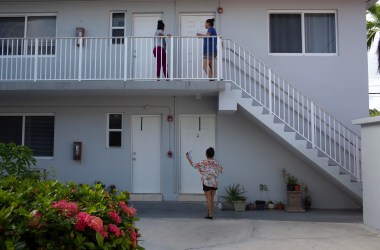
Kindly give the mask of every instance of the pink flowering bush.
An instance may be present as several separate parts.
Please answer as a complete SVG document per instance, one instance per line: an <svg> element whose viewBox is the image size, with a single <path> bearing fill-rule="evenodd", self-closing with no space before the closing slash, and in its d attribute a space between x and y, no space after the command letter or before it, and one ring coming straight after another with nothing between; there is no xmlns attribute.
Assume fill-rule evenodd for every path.
<svg viewBox="0 0 380 250"><path fill-rule="evenodd" d="M40 181L25 179L21 180L11 176L0 178L0 249L107 249L143 249L139 245L139 230L135 227L136 215L136 209L128 205L129 193L124 191L117 194L107 192L99 183L94 186L86 185L77 185L72 183L65 185L57 181Z"/></svg>

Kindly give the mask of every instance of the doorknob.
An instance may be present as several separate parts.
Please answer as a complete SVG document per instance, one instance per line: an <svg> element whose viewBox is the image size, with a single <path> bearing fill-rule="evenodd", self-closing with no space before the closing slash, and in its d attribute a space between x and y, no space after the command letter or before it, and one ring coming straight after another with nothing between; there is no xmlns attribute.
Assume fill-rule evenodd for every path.
<svg viewBox="0 0 380 250"><path fill-rule="evenodd" d="M136 158L134 157L133 156L133 160L136 161Z"/></svg>

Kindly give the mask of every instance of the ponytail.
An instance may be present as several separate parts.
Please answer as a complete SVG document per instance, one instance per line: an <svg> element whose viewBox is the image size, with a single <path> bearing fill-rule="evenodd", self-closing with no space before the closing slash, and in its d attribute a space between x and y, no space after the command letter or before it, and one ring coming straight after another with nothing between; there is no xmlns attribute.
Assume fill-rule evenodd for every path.
<svg viewBox="0 0 380 250"><path fill-rule="evenodd" d="M213 27L215 22L215 18L211 18L213 19L207 19L206 22L207 23L212 27Z"/></svg>

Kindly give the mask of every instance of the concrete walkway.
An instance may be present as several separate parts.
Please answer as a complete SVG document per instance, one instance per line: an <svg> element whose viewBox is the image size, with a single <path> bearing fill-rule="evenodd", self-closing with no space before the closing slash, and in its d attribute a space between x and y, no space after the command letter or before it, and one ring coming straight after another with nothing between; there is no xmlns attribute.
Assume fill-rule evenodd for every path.
<svg viewBox="0 0 380 250"><path fill-rule="evenodd" d="M213 220L203 219L205 209L202 204L198 205L181 203L165 204L166 208L144 202L144 204L135 204L140 220L136 223L142 235L141 245L148 250L171 250L194 249L251 249L309 249L380 250L380 232L369 228L363 225L361 211L313 210L303 214L288 213L281 211L248 211L241 213L230 211L221 211L216 209Z"/></svg>

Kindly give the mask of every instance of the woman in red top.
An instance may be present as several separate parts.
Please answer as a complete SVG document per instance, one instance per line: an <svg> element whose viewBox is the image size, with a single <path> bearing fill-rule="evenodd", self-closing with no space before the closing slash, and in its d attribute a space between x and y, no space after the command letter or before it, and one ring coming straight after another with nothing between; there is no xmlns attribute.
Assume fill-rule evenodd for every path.
<svg viewBox="0 0 380 250"><path fill-rule="evenodd" d="M204 191L207 203L208 214L204 218L208 219L212 219L212 213L214 197L217 189L217 177L223 172L223 168L218 162L214 160L215 150L211 147L206 150L206 156L207 160L194 164L189 155L189 153L186 153L186 157L190 164L192 166L200 172L203 185L203 191Z"/></svg>

